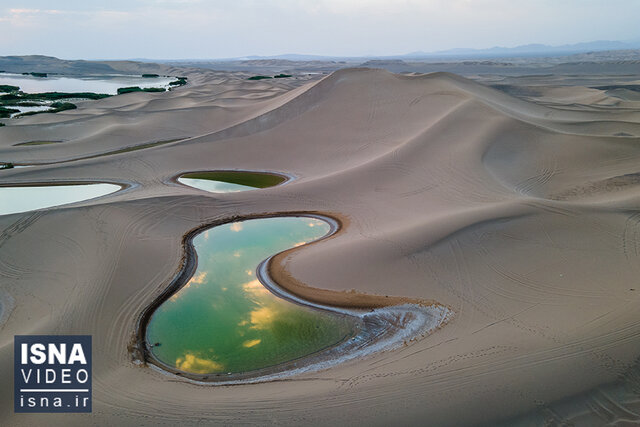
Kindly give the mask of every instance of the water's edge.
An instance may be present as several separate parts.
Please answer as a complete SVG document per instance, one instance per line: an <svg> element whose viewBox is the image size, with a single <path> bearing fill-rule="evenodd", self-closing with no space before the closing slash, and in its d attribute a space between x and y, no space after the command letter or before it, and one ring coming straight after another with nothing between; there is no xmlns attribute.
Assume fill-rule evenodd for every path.
<svg viewBox="0 0 640 427"><path fill-rule="evenodd" d="M109 180L110 179L102 179L93 181L73 180L58 181L56 180L46 181L9 182L0 183L0 189L5 188L19 188L42 187L61 187L103 184L112 185L120 188L107 193L78 200L60 203L48 206L44 206L15 212L0 213L1 216L12 215L21 215L31 213L38 211L45 211L57 209L72 208L82 203L99 201L111 196L120 195L139 187L139 184L133 182Z"/></svg>
<svg viewBox="0 0 640 427"><path fill-rule="evenodd" d="M256 187L255 190L261 190L279 187L290 183L296 179L295 175L279 171L252 169L201 169L195 170L183 171L172 176L166 181L166 184L177 185L181 187L198 188L180 182L179 179L189 174L205 173L210 172L232 172L237 173L260 174L264 174L273 175L284 179L283 181L271 187L259 188ZM276 216L292 216L284 214ZM247 217L244 219L255 219ZM265 217L256 217L260 219ZM205 189L200 191L206 191ZM212 227L206 227L211 229Z"/></svg>
<svg viewBox="0 0 640 427"><path fill-rule="evenodd" d="M146 365L164 374L203 384L223 384L227 385L253 383L277 380L304 372L321 370L352 359L363 357L381 351L399 347L436 329L448 321L452 314L451 310L440 305L425 306L414 304L407 304L380 308L371 310L338 308L315 303L300 299L276 284L268 274L268 265L276 253L260 263L256 273L258 280L273 294L290 302L317 310L330 312L334 315L351 317L355 326L355 334L327 348L300 358L269 367L240 373L218 374L198 374L182 371L159 360L152 353L146 339L148 325L155 310L187 283L197 269L197 254L192 240L203 231L228 223L261 218L286 217L307 217L322 220L330 225L329 233L301 247L319 242L336 234L340 229L340 221L327 215L314 212L286 212L229 218L200 226L188 232L183 238L183 246L184 250L179 269L167 288L146 307L139 317L129 350L134 363Z"/></svg>

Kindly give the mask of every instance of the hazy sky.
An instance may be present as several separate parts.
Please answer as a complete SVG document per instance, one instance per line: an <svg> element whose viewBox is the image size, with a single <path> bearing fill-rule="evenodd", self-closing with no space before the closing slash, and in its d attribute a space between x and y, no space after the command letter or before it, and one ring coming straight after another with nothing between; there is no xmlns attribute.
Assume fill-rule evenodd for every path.
<svg viewBox="0 0 640 427"><path fill-rule="evenodd" d="M115 0L103 1L81 0L0 0L0 55L43 54L71 59L154 58L215 58L292 53L347 56L400 54L416 51L432 51L461 47L479 48L537 43L556 45L597 40L640 40L640 0Z"/></svg>

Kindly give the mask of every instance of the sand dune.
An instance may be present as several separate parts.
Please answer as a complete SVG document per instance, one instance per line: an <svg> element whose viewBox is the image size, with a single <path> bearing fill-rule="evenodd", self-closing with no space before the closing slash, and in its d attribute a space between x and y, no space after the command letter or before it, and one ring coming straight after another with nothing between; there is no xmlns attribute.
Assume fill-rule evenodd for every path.
<svg viewBox="0 0 640 427"><path fill-rule="evenodd" d="M164 94L133 94L82 104L78 110L17 120L0 129L0 160L50 165L0 172L1 183L84 180L135 184L129 190L78 206L0 217L0 296L14 307L2 325L0 344L2 378L11 377L14 334L83 333L94 335L94 411L91 419L78 415L14 416L10 381L1 388L0 424L28 425L41 422L158 425L265 422L335 424L354 419L367 424L418 422L436 425L465 425L523 421L610 422L640 419L637 385L640 218L637 207L640 200L640 104L625 94L625 105L609 104L592 92L543 91L557 106L515 97L452 74L401 76L376 69L341 70L319 81L290 83L250 82L217 73L202 73L187 87ZM182 235L203 224L258 214L303 211L319 212L343 219L345 226L334 238L277 257L271 272L280 285L308 299L322 301L326 289L335 303L360 295L436 301L455 312L447 326L402 348L277 382L231 387L202 386L175 379L134 362L129 349L141 311L168 285L180 267ZM183 172L210 169L282 170L297 177L287 185L252 192L215 195L177 185L172 178ZM143 143L177 138L186 139L137 151L69 161ZM44 139L65 142L28 148L15 143Z"/></svg>

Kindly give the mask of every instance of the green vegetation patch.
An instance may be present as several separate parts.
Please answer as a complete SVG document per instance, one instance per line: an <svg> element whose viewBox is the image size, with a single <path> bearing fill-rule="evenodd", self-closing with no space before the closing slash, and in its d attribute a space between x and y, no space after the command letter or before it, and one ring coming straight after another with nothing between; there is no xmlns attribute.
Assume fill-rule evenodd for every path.
<svg viewBox="0 0 640 427"><path fill-rule="evenodd" d="M254 172L230 171L212 171L210 172L201 172L187 173L181 176L184 178L201 179L225 182L235 184L249 186L257 188L265 188L275 186L284 182L286 178L277 174Z"/></svg>
<svg viewBox="0 0 640 427"><path fill-rule="evenodd" d="M0 163L0 169L9 169L14 168L14 167L13 163Z"/></svg>
<svg viewBox="0 0 640 427"><path fill-rule="evenodd" d="M24 72L21 74L26 75L30 75L34 77L44 78L48 77L48 75L47 73L35 72Z"/></svg>
<svg viewBox="0 0 640 427"><path fill-rule="evenodd" d="M15 146L32 146L43 145L61 143L64 141L39 141L35 140L37 141L31 141L14 144L12 145Z"/></svg>
<svg viewBox="0 0 640 427"><path fill-rule="evenodd" d="M61 111L75 109L78 107L75 104L67 102L55 102L51 104L51 106L56 112Z"/></svg>
<svg viewBox="0 0 640 427"><path fill-rule="evenodd" d="M153 87L149 88L143 88L142 91L147 92L164 92L167 90L164 88L160 88Z"/></svg>
<svg viewBox="0 0 640 427"><path fill-rule="evenodd" d="M118 94L122 94L134 92L141 92L142 90L141 88L136 86L137 87L128 87L118 88L117 91Z"/></svg>
<svg viewBox="0 0 640 427"><path fill-rule="evenodd" d="M76 98L83 99L90 99L95 100L105 98L112 96L108 94L103 94L88 92L76 92L72 93L52 92L45 92L47 93L28 94L24 94L23 99L34 99L55 100Z"/></svg>
<svg viewBox="0 0 640 427"><path fill-rule="evenodd" d="M27 93L20 92L3 95L0 95L0 105L20 105L21 102L28 101L54 101L66 99L90 99L95 100L113 96L108 94L100 94L88 92L70 93L56 92L34 93Z"/></svg>
<svg viewBox="0 0 640 427"><path fill-rule="evenodd" d="M0 107L0 118L8 118L13 114L21 112L19 111L21 110L7 108L3 107Z"/></svg>
<svg viewBox="0 0 640 427"><path fill-rule="evenodd" d="M118 94L122 94L136 92L165 92L166 88L141 88L137 86L133 86L135 87L130 87L118 88L117 92Z"/></svg>
<svg viewBox="0 0 640 427"><path fill-rule="evenodd" d="M158 74L148 73L146 74L142 74L142 77L145 78L156 78L160 76Z"/></svg>
<svg viewBox="0 0 640 427"><path fill-rule="evenodd" d="M186 84L187 82L187 78L185 77L178 77L177 80L173 81L168 84L171 86L181 86Z"/></svg>
<svg viewBox="0 0 640 427"><path fill-rule="evenodd" d="M76 109L78 107L75 104L67 102L55 102L50 105L51 109L47 110L39 111L31 111L22 113L17 115L16 117L21 117L30 116L43 113L55 113L63 111L68 110Z"/></svg>
<svg viewBox="0 0 640 427"><path fill-rule="evenodd" d="M288 74L281 74L283 73L272 76L274 77L269 76L259 75L253 76L248 78L248 80L258 80L269 79L276 78L274 79L285 78L289 78L293 76Z"/></svg>
<svg viewBox="0 0 640 427"><path fill-rule="evenodd" d="M6 85L0 85L0 92L15 92L19 91L20 88L18 86Z"/></svg>

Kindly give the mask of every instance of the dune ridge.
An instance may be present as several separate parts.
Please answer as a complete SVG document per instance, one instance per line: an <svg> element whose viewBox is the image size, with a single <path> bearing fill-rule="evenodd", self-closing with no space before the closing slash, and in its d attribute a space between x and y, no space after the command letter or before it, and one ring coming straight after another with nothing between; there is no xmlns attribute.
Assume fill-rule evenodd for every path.
<svg viewBox="0 0 640 427"><path fill-rule="evenodd" d="M94 412L90 422L144 424L264 422L334 424L357 415L362 423L431 421L434 425L467 425L552 419L559 422L602 421L602 412L588 403L604 392L621 411L611 411L607 423L629 419L640 412L640 404L634 392L640 331L637 312L640 241L638 166L640 157L640 103L576 106L557 100L559 107L519 98L451 74L400 76L376 69L340 70L319 81L251 82L208 71L189 79L191 85L165 94L134 94L89 103L73 111L22 119L0 129L0 157L16 163L52 162L190 134L186 140L126 153L1 172L3 183L77 179L139 184L100 203L0 217L0 274L3 289L16 302L1 328L2 377L12 375L12 335L32 333L88 333L94 336ZM334 303L348 303L349 296L363 294L435 301L456 313L446 326L401 348L276 382L232 387L206 387L173 380L132 360L128 348L141 310L167 287L181 266L182 236L197 226L257 215L317 210L345 220L344 230L330 239L275 257L270 268L279 285L294 291L296 283L332 294ZM210 195L172 183L173 176L190 171L229 169L281 171L296 178L283 186L243 193ZM45 416L16 417L10 408L13 391L8 385L1 388L1 423L22 426L51 420ZM61 415L54 420L65 425L90 421L82 415ZM14 143L47 139L66 143L14 148Z"/></svg>

